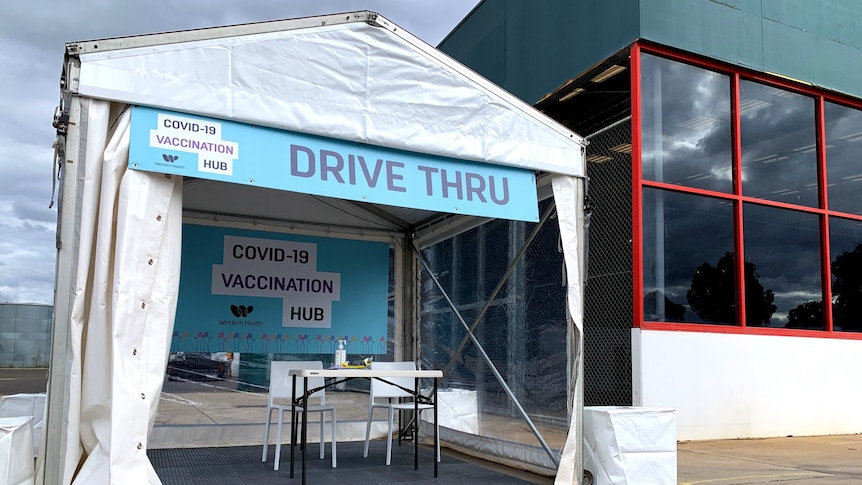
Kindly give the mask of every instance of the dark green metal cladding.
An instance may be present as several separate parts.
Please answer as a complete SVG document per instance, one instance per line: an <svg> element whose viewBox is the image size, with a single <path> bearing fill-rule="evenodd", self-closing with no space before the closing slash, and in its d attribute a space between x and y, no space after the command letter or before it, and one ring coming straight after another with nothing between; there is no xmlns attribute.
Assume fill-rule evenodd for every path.
<svg viewBox="0 0 862 485"><path fill-rule="evenodd" d="M440 45L440 49L527 102L533 103L574 76L629 45L638 35L638 0L549 0L531 1L509 0L489 0L481 3Z"/></svg>
<svg viewBox="0 0 862 485"><path fill-rule="evenodd" d="M858 81L862 75L862 30L858 24L862 19L862 3L857 0L678 0L641 0L642 24L642 37L656 42L724 61L758 71L776 74L856 96L862 96L862 86Z"/></svg>
<svg viewBox="0 0 862 485"><path fill-rule="evenodd" d="M730 63L760 70L763 62L761 16L761 0L739 0L721 1L699 0L641 0L642 7L641 26L641 37L665 45L725 61Z"/></svg>
<svg viewBox="0 0 862 485"><path fill-rule="evenodd" d="M486 0L438 47L529 103L534 102L566 81L639 39L644 39L761 72L776 74L862 98L862 2L853 0Z"/></svg>

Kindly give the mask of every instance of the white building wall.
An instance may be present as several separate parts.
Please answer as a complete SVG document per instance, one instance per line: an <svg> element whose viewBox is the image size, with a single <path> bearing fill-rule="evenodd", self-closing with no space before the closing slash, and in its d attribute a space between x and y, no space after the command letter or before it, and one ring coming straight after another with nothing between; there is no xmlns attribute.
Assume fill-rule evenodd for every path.
<svg viewBox="0 0 862 485"><path fill-rule="evenodd" d="M698 440L862 433L862 371L862 341L846 339L644 330L634 328L632 334L633 406L676 408L679 441Z"/></svg>

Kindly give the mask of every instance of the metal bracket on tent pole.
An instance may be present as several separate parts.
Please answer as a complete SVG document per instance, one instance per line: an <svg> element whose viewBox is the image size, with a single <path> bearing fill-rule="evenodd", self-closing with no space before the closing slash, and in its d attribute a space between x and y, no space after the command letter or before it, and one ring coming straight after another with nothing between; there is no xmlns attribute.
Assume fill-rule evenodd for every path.
<svg viewBox="0 0 862 485"><path fill-rule="evenodd" d="M57 182L60 179L63 167L66 161L65 144L66 146L66 138L70 116L69 106L71 101L71 96L68 90L66 90L66 76L65 68L61 78L61 96L59 104L55 111L53 122L53 126L56 130L56 137L53 143L54 153L54 164L56 167L56 176L52 176L52 188L51 197L48 208L53 208ZM57 249L59 249L59 239L57 242Z"/></svg>
<svg viewBox="0 0 862 485"><path fill-rule="evenodd" d="M583 251L584 257L584 271L583 278L584 286L588 285L589 257L589 246L590 222L593 211L593 206L592 201L589 195L589 178L585 176L584 181L584 232L584 247Z"/></svg>
<svg viewBox="0 0 862 485"><path fill-rule="evenodd" d="M551 460L555 467L559 467L559 461L554 453L544 439L514 394L511 390L486 352L467 324L449 296L439 282L425 259L414 242L413 246L417 256L437 287L440 291L465 329L468 335L481 354L484 360L504 390L511 399L527 423L533 433Z"/></svg>

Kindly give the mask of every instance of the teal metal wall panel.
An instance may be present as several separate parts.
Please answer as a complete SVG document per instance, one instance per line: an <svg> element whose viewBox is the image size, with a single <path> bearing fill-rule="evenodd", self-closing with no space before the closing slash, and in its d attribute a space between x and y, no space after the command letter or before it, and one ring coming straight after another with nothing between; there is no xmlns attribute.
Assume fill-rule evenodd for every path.
<svg viewBox="0 0 862 485"><path fill-rule="evenodd" d="M759 70L763 64L761 48L762 42L761 17L761 0L712 1L708 0L641 0L641 37L665 45L747 67Z"/></svg>
<svg viewBox="0 0 862 485"><path fill-rule="evenodd" d="M862 3L857 0L786 0L776 1L763 0L762 7L764 20L784 25L816 38L820 38L858 48L862 47Z"/></svg>
<svg viewBox="0 0 862 485"><path fill-rule="evenodd" d="M788 0L777 2L764 0L763 29L763 70L807 82L824 88L862 97L862 25L862 2L855 0L823 0L816 2L801 0Z"/></svg>
<svg viewBox="0 0 862 485"><path fill-rule="evenodd" d="M492 6L486 1L477 7L467 18L441 42L438 48L461 62L483 76L501 86L506 82L506 73L507 51L505 31L505 2L494 2Z"/></svg>
<svg viewBox="0 0 862 485"><path fill-rule="evenodd" d="M442 50L526 101L533 103L568 80L641 38L757 71L776 74L862 98L862 0L545 0L534 2L522 0L488 0L483 2L438 46Z"/></svg>
<svg viewBox="0 0 862 485"><path fill-rule="evenodd" d="M545 0L534 2L518 0L493 0L482 2L438 47L445 52L527 102L533 103L568 80L629 45L637 38L639 19L639 0Z"/></svg>
<svg viewBox="0 0 862 485"><path fill-rule="evenodd" d="M862 0L641 0L641 38L762 72L768 72L855 96L862 96L862 87L858 81L862 72L862 29L858 26L862 18Z"/></svg>

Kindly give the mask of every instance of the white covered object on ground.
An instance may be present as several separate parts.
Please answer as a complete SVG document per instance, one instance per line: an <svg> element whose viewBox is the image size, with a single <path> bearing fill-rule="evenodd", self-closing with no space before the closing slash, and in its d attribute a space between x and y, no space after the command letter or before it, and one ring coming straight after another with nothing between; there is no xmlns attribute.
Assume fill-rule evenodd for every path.
<svg viewBox="0 0 862 485"><path fill-rule="evenodd" d="M467 433L479 434L477 394L475 390L457 389L438 390L437 398L438 406L438 422L440 426ZM433 423L433 414L423 412L420 416L423 422ZM428 390L423 390L423 394L428 394Z"/></svg>
<svg viewBox="0 0 862 485"><path fill-rule="evenodd" d="M35 471L33 458L31 454L32 446L32 424L33 418L29 416L0 418L0 483L11 485L31 485L35 483Z"/></svg>
<svg viewBox="0 0 862 485"><path fill-rule="evenodd" d="M677 483L676 423L675 409L607 406L605 407L583 407L583 437L584 455L583 469L593 473L594 485L614 484L614 485L647 483L656 485Z"/></svg>
<svg viewBox="0 0 862 485"><path fill-rule="evenodd" d="M32 441L33 457L38 456L41 433L44 422L46 395L45 393L20 393L0 397L0 418L11 417L32 416Z"/></svg>

